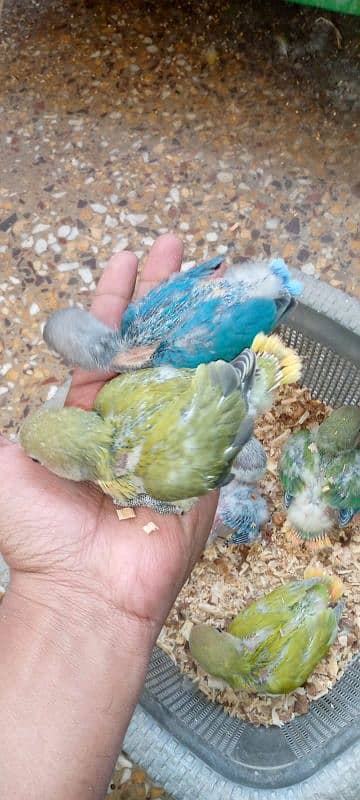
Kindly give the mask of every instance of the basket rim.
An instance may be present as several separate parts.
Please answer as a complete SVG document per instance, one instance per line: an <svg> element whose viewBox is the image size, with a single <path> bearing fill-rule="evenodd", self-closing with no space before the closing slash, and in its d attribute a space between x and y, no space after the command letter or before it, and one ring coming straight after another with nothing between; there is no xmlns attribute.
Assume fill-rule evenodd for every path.
<svg viewBox="0 0 360 800"><path fill-rule="evenodd" d="M291 272L303 285L303 291L299 302L299 306L304 306L324 316L343 327L356 336L360 336L360 300L329 284L321 280L305 274L300 270L296 268L291 268Z"/></svg>
<svg viewBox="0 0 360 800"><path fill-rule="evenodd" d="M340 800L358 800L358 765L360 761L360 740L352 744L340 755L322 767L307 779L296 785L269 790L262 790L232 781L209 766L205 762L182 743L177 736L167 731L162 723L157 720L139 704L136 708L129 725L124 742L123 749L135 763L140 763L150 776L166 790L174 800L234 800Z"/></svg>

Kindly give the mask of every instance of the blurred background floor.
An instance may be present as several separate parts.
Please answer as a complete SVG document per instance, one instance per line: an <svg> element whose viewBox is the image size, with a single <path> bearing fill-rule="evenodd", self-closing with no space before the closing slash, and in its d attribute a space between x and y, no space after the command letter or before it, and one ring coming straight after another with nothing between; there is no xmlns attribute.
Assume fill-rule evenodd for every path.
<svg viewBox="0 0 360 800"><path fill-rule="evenodd" d="M0 32L1 85L0 116L1 183L0 188L0 429L13 435L21 417L39 400L47 398L67 371L57 358L47 352L41 337L42 323L56 306L74 300L87 306L100 271L113 251L131 247L141 259L158 234L172 229L184 239L186 264L220 253L232 260L279 255L298 268L352 294L359 294L360 253L359 88L360 17L342 16L290 4L258 0L231 2L132 2L126 10L117 0L5 0ZM115 776L113 794L118 800L163 796L163 790L151 785L141 771L123 763Z"/></svg>

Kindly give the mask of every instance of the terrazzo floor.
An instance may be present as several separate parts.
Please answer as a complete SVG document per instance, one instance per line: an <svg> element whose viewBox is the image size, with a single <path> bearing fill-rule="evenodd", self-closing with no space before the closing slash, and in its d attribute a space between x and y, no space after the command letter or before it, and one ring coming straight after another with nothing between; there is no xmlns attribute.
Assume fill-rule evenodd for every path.
<svg viewBox="0 0 360 800"><path fill-rule="evenodd" d="M184 238L186 265L219 253L231 260L281 255L287 262L352 294L360 295L359 60L360 20L279 2L163 2L118 3L114 0L5 0L0 29L1 98L0 103L0 316L0 427L11 436L32 405L50 396L68 371L42 343L42 326L51 310L75 300L87 306L101 270L113 251L131 247L141 259L159 233L173 230ZM163 790L152 785L141 770L121 761L111 790L116 800L165 796Z"/></svg>

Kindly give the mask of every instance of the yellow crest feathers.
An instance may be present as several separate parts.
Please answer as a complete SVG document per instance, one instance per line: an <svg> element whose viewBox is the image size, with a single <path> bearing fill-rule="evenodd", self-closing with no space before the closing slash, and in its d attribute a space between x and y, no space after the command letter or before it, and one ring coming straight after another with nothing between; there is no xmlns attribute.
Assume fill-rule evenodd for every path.
<svg viewBox="0 0 360 800"><path fill-rule="evenodd" d="M290 384L295 383L300 379L302 364L300 356L291 348L286 346L279 337L275 334L267 336L263 333L259 333L254 339L250 348L259 356L259 362L262 356L276 360L277 364L278 379L277 384Z"/></svg>
<svg viewBox="0 0 360 800"><path fill-rule="evenodd" d="M275 355L280 359L286 355L288 349L277 334L272 334L268 336L261 332L255 336L250 349L257 353L269 353Z"/></svg>
<svg viewBox="0 0 360 800"><path fill-rule="evenodd" d="M332 600L335 601L339 600L343 593L343 585L340 577L328 575L325 569L321 565L315 564L313 565L309 565L304 571L304 578L309 579L318 577L324 580L329 585L330 593Z"/></svg>

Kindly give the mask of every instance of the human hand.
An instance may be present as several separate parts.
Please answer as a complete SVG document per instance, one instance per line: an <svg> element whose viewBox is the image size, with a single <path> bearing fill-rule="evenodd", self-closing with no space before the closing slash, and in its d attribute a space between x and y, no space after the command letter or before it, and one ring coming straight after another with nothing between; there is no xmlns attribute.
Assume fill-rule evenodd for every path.
<svg viewBox="0 0 360 800"><path fill-rule="evenodd" d="M119 521L112 500L94 486L61 479L27 457L19 446L0 437L0 548L11 569L11 585L0 606L0 699L3 739L0 761L1 786L4 796L19 797L19 774L29 800L51 796L53 800L76 800L90 797L102 800L130 718L142 688L152 646L174 600L198 556L209 532L218 493L203 498L192 511L182 517L158 514L148 509L137 509L135 519ZM134 292L138 262L133 254L124 252L113 257L100 280L92 307L94 314L115 327ZM142 273L138 291L143 292L181 266L182 245L174 235L160 237L154 245ZM89 409L99 389L109 376L75 370L67 403ZM155 533L147 536L142 527L151 520L159 527Z"/></svg>
<svg viewBox="0 0 360 800"><path fill-rule="evenodd" d="M2 439L0 447L0 467L2 478L0 497L0 549L12 569L12 587L21 592L26 591L41 597L44 603L56 604L58 596L78 602L79 596L116 608L125 618L147 624L153 640L161 626L176 596L200 553L209 531L216 505L217 493L213 492L201 500L191 512L181 517L173 515L159 515L148 509L137 509L135 518L119 521L112 500L92 485L72 482L59 478L28 458L17 445ZM134 294L145 293L153 285L180 268L183 251L181 243L175 236L166 235L159 238L152 248L136 290L137 260L131 252L124 252L114 255L99 282L92 306L93 314L113 327L118 326L122 314ZM75 369L67 404L90 408L97 393L109 376ZM159 530L148 536L142 526L153 520Z"/></svg>

